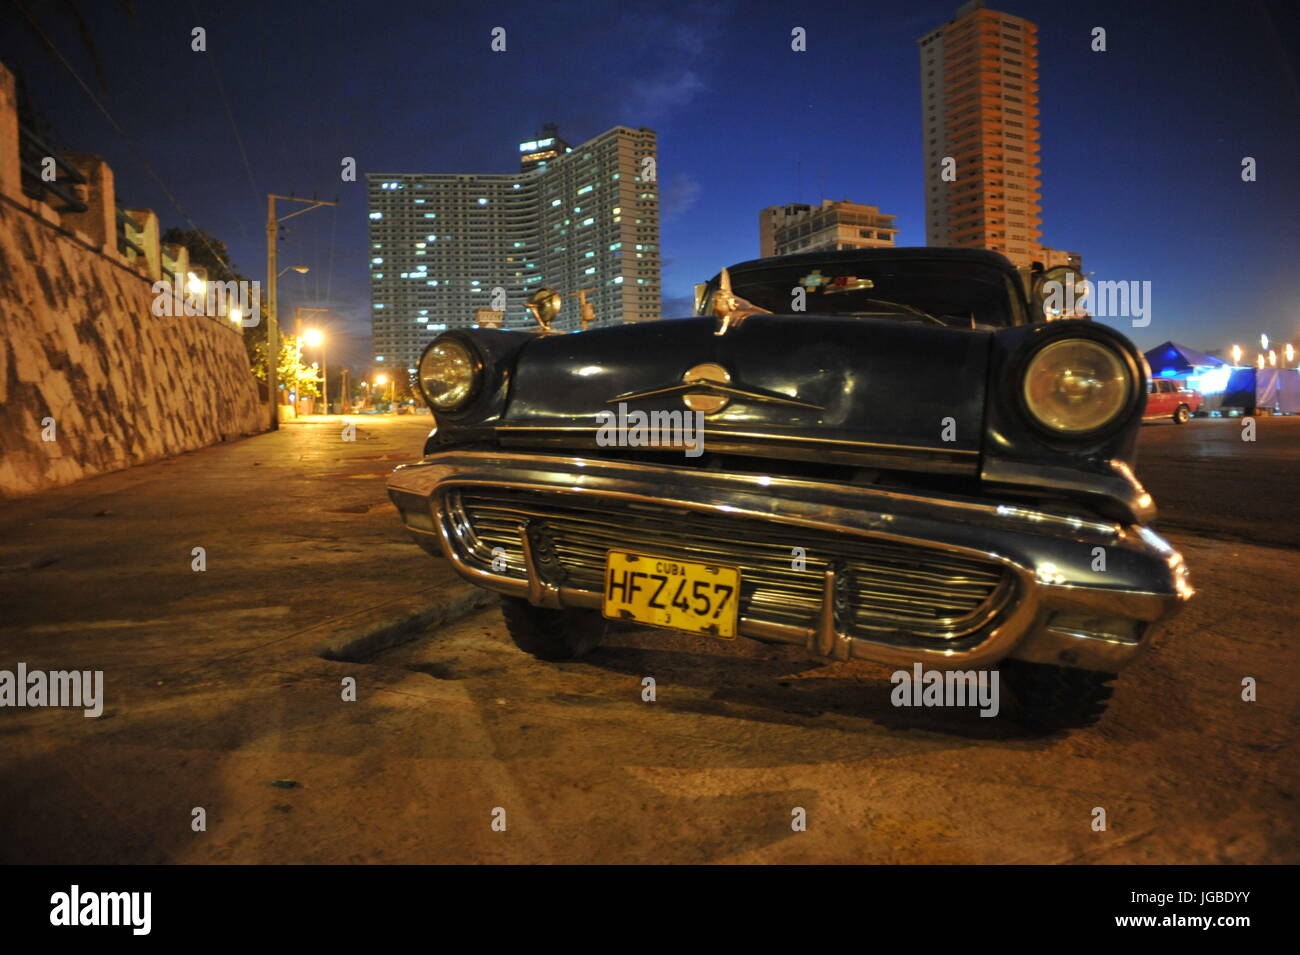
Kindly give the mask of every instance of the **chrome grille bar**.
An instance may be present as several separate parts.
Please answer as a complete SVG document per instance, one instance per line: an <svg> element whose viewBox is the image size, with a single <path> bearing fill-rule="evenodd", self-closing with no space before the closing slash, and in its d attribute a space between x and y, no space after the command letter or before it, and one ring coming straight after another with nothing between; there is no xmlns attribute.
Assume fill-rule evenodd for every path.
<svg viewBox="0 0 1300 955"><path fill-rule="evenodd" d="M999 564L934 548L825 532L765 520L696 513L669 506L515 489L478 487L444 489L443 506L451 519L452 541L464 558L485 567L504 556L502 575L528 582L530 556L524 552L525 527L544 531L563 570L565 586L602 593L607 550L622 549L738 566L742 575L741 613L754 620L799 627L817 627L822 611L828 571L838 580L848 605L847 635L888 641L890 636L945 641L965 636L986 625L1005 605L1014 587L1012 576ZM793 566L796 546L805 550L803 569Z"/></svg>

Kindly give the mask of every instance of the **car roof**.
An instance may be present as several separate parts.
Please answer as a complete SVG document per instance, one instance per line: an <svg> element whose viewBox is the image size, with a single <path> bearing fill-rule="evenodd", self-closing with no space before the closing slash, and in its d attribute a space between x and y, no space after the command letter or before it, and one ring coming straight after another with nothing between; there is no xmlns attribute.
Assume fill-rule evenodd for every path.
<svg viewBox="0 0 1300 955"><path fill-rule="evenodd" d="M869 262L911 259L932 261L939 260L978 263L1014 272L1016 267L1002 254L991 250L942 247L885 247L863 249L814 251L749 260L727 267L730 272L812 263Z"/></svg>

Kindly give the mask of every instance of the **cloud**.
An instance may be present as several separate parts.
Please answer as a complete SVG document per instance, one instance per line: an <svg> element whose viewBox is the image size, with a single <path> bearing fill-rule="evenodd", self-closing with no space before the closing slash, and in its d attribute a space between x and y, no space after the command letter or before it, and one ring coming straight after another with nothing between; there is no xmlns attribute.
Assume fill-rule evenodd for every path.
<svg viewBox="0 0 1300 955"><path fill-rule="evenodd" d="M624 115L631 117L639 124L652 124L686 107L689 103L706 86L692 69L679 72L666 72L655 77L634 83L628 93L621 108Z"/></svg>
<svg viewBox="0 0 1300 955"><path fill-rule="evenodd" d="M661 316L666 319L690 317L693 313L694 303L693 297L664 297L661 303Z"/></svg>
<svg viewBox="0 0 1300 955"><path fill-rule="evenodd" d="M694 177L687 175L679 175L671 178L662 186L660 200L661 223L667 223L685 214L698 200L702 192L702 187Z"/></svg>

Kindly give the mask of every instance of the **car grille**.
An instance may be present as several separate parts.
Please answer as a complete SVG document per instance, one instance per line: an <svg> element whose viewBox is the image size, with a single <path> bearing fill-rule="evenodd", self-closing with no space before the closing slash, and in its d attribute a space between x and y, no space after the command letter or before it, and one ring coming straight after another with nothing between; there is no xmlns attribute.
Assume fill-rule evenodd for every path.
<svg viewBox="0 0 1300 955"><path fill-rule="evenodd" d="M824 572L833 565L845 589L847 635L889 640L952 640L983 627L1008 601L1013 587L1011 575L998 563L933 547L834 533L753 517L734 517L656 503L604 497L496 488L464 487L443 490L443 506L459 555L486 571L496 556L500 575L528 579L520 536L524 526L545 560L544 571L553 584L602 593L607 550L614 549L737 566L742 574L741 615L757 621L812 628L822 605ZM802 547L803 569L793 568Z"/></svg>

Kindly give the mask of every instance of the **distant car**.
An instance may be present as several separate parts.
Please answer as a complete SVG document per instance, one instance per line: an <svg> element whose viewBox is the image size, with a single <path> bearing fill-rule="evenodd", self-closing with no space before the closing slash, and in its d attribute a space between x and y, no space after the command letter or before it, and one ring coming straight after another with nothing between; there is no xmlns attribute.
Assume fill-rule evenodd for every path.
<svg viewBox="0 0 1300 955"><path fill-rule="evenodd" d="M1199 392L1185 388L1182 383L1174 379L1153 378L1148 381L1146 405L1143 418L1147 420L1169 417L1177 424L1183 424L1200 409L1203 399Z"/></svg>
<svg viewBox="0 0 1300 955"><path fill-rule="evenodd" d="M1182 556L1150 528L1155 505L1132 471L1147 379L1141 356L1121 333L1091 320L1048 320L1045 292L1052 270L1027 290L1004 256L981 249L890 248L801 254L735 264L698 288L695 316L562 333L550 327L564 296L543 287L530 300L538 330L454 329L435 337L419 361L418 384L436 419L420 462L398 468L388 479L389 494L416 540L470 581L502 595L503 617L517 646L545 660L569 660L597 646L608 618L724 639L738 637L803 646L816 657L941 670L998 670L1018 701L1022 722L1038 730L1085 726L1096 720L1112 690L1108 684L1192 593Z"/></svg>

